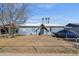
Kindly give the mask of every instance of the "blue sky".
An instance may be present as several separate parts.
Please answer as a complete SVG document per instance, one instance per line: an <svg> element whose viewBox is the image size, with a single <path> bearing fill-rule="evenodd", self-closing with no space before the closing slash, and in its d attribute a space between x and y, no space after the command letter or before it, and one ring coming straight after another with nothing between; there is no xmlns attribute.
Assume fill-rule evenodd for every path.
<svg viewBox="0 0 79 59"><path fill-rule="evenodd" d="M57 3L52 3L51 5L51 3L49 4L47 3L48 4L44 3L40 4L42 3L39 3L35 4L30 4L29 7L31 11L30 14L31 12L31 16L27 22L30 23L41 23L42 16L43 17L50 17L50 23L53 23L60 24L64 25L68 23L79 23L79 4L75 4L77 3L74 4L69 3L71 4L68 3L63 4L65 3L62 4L60 3L55 4Z"/></svg>

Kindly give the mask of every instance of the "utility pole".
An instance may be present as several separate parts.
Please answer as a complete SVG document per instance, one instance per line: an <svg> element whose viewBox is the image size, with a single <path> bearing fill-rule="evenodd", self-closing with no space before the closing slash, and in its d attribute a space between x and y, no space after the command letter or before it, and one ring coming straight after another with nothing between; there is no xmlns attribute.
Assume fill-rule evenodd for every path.
<svg viewBox="0 0 79 59"><path fill-rule="evenodd" d="M42 18L42 25L44 22L44 18Z"/></svg>
<svg viewBox="0 0 79 59"><path fill-rule="evenodd" d="M50 22L50 18L48 16L47 20L48 18L48 25Z"/></svg>
<svg viewBox="0 0 79 59"><path fill-rule="evenodd" d="M46 19L46 25L47 23L48 18L46 16L45 21Z"/></svg>

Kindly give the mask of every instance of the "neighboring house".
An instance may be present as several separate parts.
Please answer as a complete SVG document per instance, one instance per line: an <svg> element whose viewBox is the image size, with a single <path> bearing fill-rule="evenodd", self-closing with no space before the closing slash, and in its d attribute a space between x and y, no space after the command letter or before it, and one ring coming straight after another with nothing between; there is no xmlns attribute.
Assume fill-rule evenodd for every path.
<svg viewBox="0 0 79 59"><path fill-rule="evenodd" d="M18 32L18 30L14 24L6 24L3 26L4 25L0 25L0 34L6 34L11 33L8 31L13 30L13 34L14 33Z"/></svg>
<svg viewBox="0 0 79 59"><path fill-rule="evenodd" d="M79 27L79 23L70 23L65 26L72 27Z"/></svg>
<svg viewBox="0 0 79 59"><path fill-rule="evenodd" d="M72 28L67 28L67 30L69 30L73 31L78 34L79 34L79 24L77 23L70 23L65 26L70 27Z"/></svg>

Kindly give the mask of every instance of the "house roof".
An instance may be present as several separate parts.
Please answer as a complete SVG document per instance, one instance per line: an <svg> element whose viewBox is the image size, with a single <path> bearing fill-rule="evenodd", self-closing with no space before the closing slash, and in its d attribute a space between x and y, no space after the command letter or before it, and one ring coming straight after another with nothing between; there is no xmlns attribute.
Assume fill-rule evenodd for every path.
<svg viewBox="0 0 79 59"><path fill-rule="evenodd" d="M79 27L79 23L70 23L65 26L72 27Z"/></svg>
<svg viewBox="0 0 79 59"><path fill-rule="evenodd" d="M70 23L65 26L69 27L73 27L69 29L66 29L72 31L74 31L72 32L78 33L79 36L79 29L78 31L79 27L79 23Z"/></svg>
<svg viewBox="0 0 79 59"><path fill-rule="evenodd" d="M41 24L36 30L36 31L40 29L45 29L43 30L49 31L44 24Z"/></svg>
<svg viewBox="0 0 79 59"><path fill-rule="evenodd" d="M40 26L42 24L40 23L25 23L20 25L27 26L32 26L30 25L35 26L37 26L35 25ZM63 25L57 24L48 24L44 23L44 25L53 26L51 25L55 26L59 26L57 25L61 26Z"/></svg>
<svg viewBox="0 0 79 59"><path fill-rule="evenodd" d="M4 27L5 25L5 27L9 27L16 28L15 24L11 23L12 24L5 24L4 26L2 25L0 25L0 27Z"/></svg>
<svg viewBox="0 0 79 59"><path fill-rule="evenodd" d="M18 27L28 27L26 28L33 27L38 27L42 24L40 23L35 23L37 24L33 23L35 24L31 23L33 24L28 23L30 24L26 23L28 24L24 23L26 24L22 24ZM65 26L58 24L46 24L45 22L44 26L47 27L65 27Z"/></svg>

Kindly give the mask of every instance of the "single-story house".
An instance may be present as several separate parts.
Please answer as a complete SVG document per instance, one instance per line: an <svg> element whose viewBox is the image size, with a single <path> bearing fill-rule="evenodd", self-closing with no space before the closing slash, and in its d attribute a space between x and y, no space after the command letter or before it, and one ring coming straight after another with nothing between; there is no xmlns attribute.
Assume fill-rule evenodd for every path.
<svg viewBox="0 0 79 59"><path fill-rule="evenodd" d="M16 24L11 23L13 24L10 24L0 25L0 34L6 34L11 33L8 31L13 30L13 33L17 33L18 31L18 30L15 25Z"/></svg>
<svg viewBox="0 0 79 59"><path fill-rule="evenodd" d="M67 28L67 30L69 30L73 31L78 34L79 34L79 23L70 23L65 26L70 27L72 28ZM65 27L65 29L66 29L66 28Z"/></svg>
<svg viewBox="0 0 79 59"><path fill-rule="evenodd" d="M23 24L20 24L19 27L19 34L22 35L41 35L39 34L48 35L52 35L52 32L55 32L60 30L64 28L66 26L64 26L60 24L55 24L49 23L51 24L43 23L44 24L40 23L27 23ZM36 30L37 30L37 31L36 32Z"/></svg>

